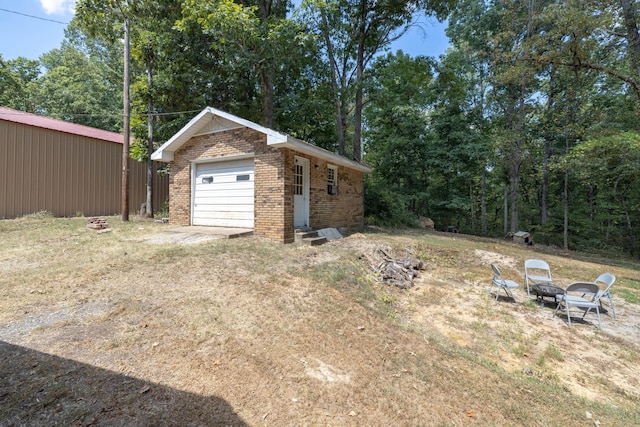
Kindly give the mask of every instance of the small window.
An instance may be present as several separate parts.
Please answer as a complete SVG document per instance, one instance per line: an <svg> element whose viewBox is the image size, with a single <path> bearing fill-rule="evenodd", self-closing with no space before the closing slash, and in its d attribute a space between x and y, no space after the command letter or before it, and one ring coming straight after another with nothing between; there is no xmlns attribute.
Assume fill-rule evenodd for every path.
<svg viewBox="0 0 640 427"><path fill-rule="evenodd" d="M205 184L209 184L213 183L213 176L206 176L202 178L202 183Z"/></svg>
<svg viewBox="0 0 640 427"><path fill-rule="evenodd" d="M294 171L294 195L303 195L304 185L303 176L304 178L303 172L304 174L303 166L298 164L295 164Z"/></svg>
<svg viewBox="0 0 640 427"><path fill-rule="evenodd" d="M337 188L338 180L338 170L337 166L329 165L327 171L327 189L329 195L338 195L338 186Z"/></svg>
<svg viewBox="0 0 640 427"><path fill-rule="evenodd" d="M247 175L237 175L236 177L236 181L249 181L250 179L250 175L246 174Z"/></svg>

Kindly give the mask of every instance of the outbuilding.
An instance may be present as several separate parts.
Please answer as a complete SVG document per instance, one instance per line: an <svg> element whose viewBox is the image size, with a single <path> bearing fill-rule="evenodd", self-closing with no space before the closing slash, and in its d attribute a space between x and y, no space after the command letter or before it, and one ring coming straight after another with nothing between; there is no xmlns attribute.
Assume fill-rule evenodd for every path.
<svg viewBox="0 0 640 427"><path fill-rule="evenodd" d="M363 228L364 222L364 174L372 172L369 167L295 138L208 106L154 153L151 159L169 163L170 178L169 183L169 215L171 224L245 228L253 229L254 233L282 243L293 243L296 229L336 228L347 232Z"/></svg>
<svg viewBox="0 0 640 427"><path fill-rule="evenodd" d="M42 211L52 212L55 216L98 215L112 215L121 213L122 203L122 171L123 135L116 133L12 109L0 107L0 219L9 219ZM129 205L132 211L137 211L146 200L146 178L147 163L129 159ZM154 174L153 204L155 213L162 209L168 195L168 177Z"/></svg>

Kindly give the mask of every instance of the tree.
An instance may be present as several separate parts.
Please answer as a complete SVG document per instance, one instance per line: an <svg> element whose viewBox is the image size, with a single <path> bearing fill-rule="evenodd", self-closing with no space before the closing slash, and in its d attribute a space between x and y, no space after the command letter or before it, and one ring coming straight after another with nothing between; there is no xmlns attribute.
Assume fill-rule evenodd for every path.
<svg viewBox="0 0 640 427"><path fill-rule="evenodd" d="M67 37L60 48L52 50L41 57L41 63L45 71L39 82L38 95L38 113L64 120L111 131L120 132L122 125L122 118L118 113L122 90L120 84L113 81L112 66L121 66L121 59L111 64L105 59L99 60L86 54Z"/></svg>
<svg viewBox="0 0 640 427"><path fill-rule="evenodd" d="M551 2L542 9L539 16L540 22L546 22L547 31L537 34L530 41L536 48L527 59L533 63L552 63L558 66L577 67L582 70L590 70L610 76L625 83L636 98L636 111L640 115L640 33L638 27L640 16L637 2L629 0L578 1L572 0L561 3Z"/></svg>
<svg viewBox="0 0 640 427"><path fill-rule="evenodd" d="M362 114L364 106L364 77L367 66L376 55L388 48L390 44L404 33L416 14L421 12L444 19L455 3L451 0L408 1L386 0L382 1L362 0L336 0L332 1L310 0L303 3L307 19L314 23L318 31L318 40L323 44L324 52L331 78L333 93L333 105L336 116L336 130L340 154L346 155L347 114L351 105L353 106L353 148L352 157L359 162L362 156Z"/></svg>
<svg viewBox="0 0 640 427"><path fill-rule="evenodd" d="M433 174L441 177L442 187L439 192L440 205L444 214L441 218L447 223L453 223L452 216L458 219L456 223L460 226L460 219L468 221L464 228L469 231L475 231L476 225L477 206L480 205L481 233L487 233L486 182L487 170L491 168L493 161L491 150L491 126L486 118L487 110L487 84L482 62L475 56L456 48L452 48L441 60L437 67L437 77L432 90L434 99L434 103L430 126L434 135L434 146L439 148L432 150Z"/></svg>
<svg viewBox="0 0 640 427"><path fill-rule="evenodd" d="M592 200L589 204L591 208L589 220L584 222L583 230L577 230L583 237L604 249L608 246L621 247L629 253L636 255L640 253L640 248L636 234L636 225L640 219L638 215L640 204L640 134L635 132L620 132L588 140L572 149L567 159L567 167L571 169L587 192L586 193ZM594 242L593 236L597 236L598 242Z"/></svg>
<svg viewBox="0 0 640 427"><path fill-rule="evenodd" d="M262 111L262 124L273 129L275 122L275 92L274 84L276 72L282 70L290 58L303 58L303 53L300 49L304 36L299 25L286 17L290 2L286 0L264 0L235 2L231 0L213 0L204 2L197 0L186 0L183 5L183 14L185 18L178 24L181 29L191 22L198 23L207 35L212 35L213 47L224 52L223 58L232 67L240 67L240 73L251 72L259 82Z"/></svg>
<svg viewBox="0 0 640 427"><path fill-rule="evenodd" d="M367 123L365 134L365 158L377 172L367 182L366 210L368 215L388 222L407 221L407 213L414 217L418 215L430 215L430 199L429 195L430 173L430 141L428 108L430 95L429 88L433 77L432 70L434 64L432 60L426 57L413 58L401 52L378 57L368 71L365 90L369 102L364 111L364 116ZM393 202L383 203L373 198L386 199L395 198ZM388 205L399 204L391 213Z"/></svg>
<svg viewBox="0 0 640 427"><path fill-rule="evenodd" d="M29 112L36 112L36 105L33 93L37 86L36 82L40 74L39 65L38 61L27 59L23 57L19 57L13 60L5 61L0 53L0 105L18 110Z"/></svg>

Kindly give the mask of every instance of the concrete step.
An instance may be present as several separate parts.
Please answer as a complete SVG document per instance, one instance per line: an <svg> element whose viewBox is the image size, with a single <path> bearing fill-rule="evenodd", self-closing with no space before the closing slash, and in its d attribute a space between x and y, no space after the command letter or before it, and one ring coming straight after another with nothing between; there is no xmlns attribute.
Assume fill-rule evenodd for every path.
<svg viewBox="0 0 640 427"><path fill-rule="evenodd" d="M328 240L324 237L319 236L317 231L306 229L308 230L295 230L295 237L294 241L298 244L304 244L313 246L320 245L326 242Z"/></svg>
<svg viewBox="0 0 640 427"><path fill-rule="evenodd" d="M327 242L327 239L324 237L315 236L317 237L311 237L302 239L302 244L313 246L316 246L321 245Z"/></svg>

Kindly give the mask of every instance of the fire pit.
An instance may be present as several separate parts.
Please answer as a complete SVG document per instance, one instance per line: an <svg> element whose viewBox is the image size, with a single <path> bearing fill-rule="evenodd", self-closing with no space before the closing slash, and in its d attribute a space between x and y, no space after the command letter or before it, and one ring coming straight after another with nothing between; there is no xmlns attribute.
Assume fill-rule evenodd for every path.
<svg viewBox="0 0 640 427"><path fill-rule="evenodd" d="M540 300L541 306L544 306L544 297L553 297L556 304L557 302L556 295L564 294L565 290L557 286L550 284L540 284L531 286L531 293L536 295L536 299Z"/></svg>

